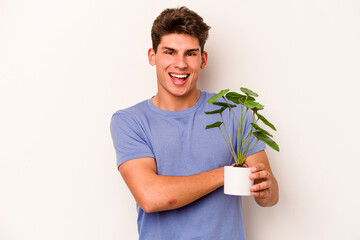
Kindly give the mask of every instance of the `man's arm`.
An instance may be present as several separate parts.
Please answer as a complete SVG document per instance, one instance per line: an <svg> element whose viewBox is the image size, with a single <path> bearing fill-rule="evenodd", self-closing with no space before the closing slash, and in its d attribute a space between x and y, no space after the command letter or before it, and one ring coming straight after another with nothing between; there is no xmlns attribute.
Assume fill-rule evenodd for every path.
<svg viewBox="0 0 360 240"><path fill-rule="evenodd" d="M255 198L255 200L259 205L264 207L269 206L273 206L278 202L279 198L279 191L277 182L271 170L270 164L268 160L267 156L264 150L247 157L246 161L246 165L251 168L252 175L250 173L250 179L253 179L255 183L250 189L252 194Z"/></svg>
<svg viewBox="0 0 360 240"><path fill-rule="evenodd" d="M224 184L224 172L223 167L193 175L187 176L171 176L157 175L155 159L151 158L139 158L137 159L129 160L119 166L119 170L122 176L138 204L146 213L155 212L179 208L188 204L198 199L220 187ZM173 168L177 168L176 164L174 164Z"/></svg>

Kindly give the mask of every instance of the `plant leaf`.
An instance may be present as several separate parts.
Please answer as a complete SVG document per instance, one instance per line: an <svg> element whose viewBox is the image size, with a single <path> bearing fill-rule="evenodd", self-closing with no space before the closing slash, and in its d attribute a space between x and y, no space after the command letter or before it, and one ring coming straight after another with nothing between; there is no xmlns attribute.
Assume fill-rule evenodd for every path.
<svg viewBox="0 0 360 240"><path fill-rule="evenodd" d="M241 95L245 97L243 97L245 102L246 97L247 97L247 100L255 101L255 98L250 96L248 96Z"/></svg>
<svg viewBox="0 0 360 240"><path fill-rule="evenodd" d="M266 125L273 129L275 132L276 130L275 126L271 123L263 116L257 112L256 113L257 117Z"/></svg>
<svg viewBox="0 0 360 240"><path fill-rule="evenodd" d="M231 101L237 104L240 104L245 105L245 101L247 97L247 100L255 101L255 98L254 98L250 96L243 95L236 92L230 92L226 94L226 98Z"/></svg>
<svg viewBox="0 0 360 240"><path fill-rule="evenodd" d="M219 109L213 111L205 112L205 114L216 114L221 113L226 109L228 108L225 107L223 107Z"/></svg>
<svg viewBox="0 0 360 240"><path fill-rule="evenodd" d="M212 124L206 126L206 129L212 129L210 128L220 127L223 122L216 122Z"/></svg>
<svg viewBox="0 0 360 240"><path fill-rule="evenodd" d="M262 132L257 131L253 133L254 136L265 143L273 149L279 152L279 148L278 144L274 141L268 136L262 133Z"/></svg>
<svg viewBox="0 0 360 240"><path fill-rule="evenodd" d="M230 89L225 89L223 90L222 90L218 93L211 97L207 102L210 104L214 103L214 102L226 94L229 90Z"/></svg>
<svg viewBox="0 0 360 240"><path fill-rule="evenodd" d="M271 137L274 137L272 135L265 130L261 128L261 127L254 123L250 123L257 131L262 132L262 133Z"/></svg>
<svg viewBox="0 0 360 240"><path fill-rule="evenodd" d="M264 106L257 102L251 101L252 100L247 100L244 105L248 108L251 109L261 110L264 109Z"/></svg>
<svg viewBox="0 0 360 240"><path fill-rule="evenodd" d="M235 92L230 92L226 94L226 98L231 101L237 104L240 104L241 103L240 100L243 95L240 94Z"/></svg>
<svg viewBox="0 0 360 240"><path fill-rule="evenodd" d="M231 108L235 108L236 106L237 105L230 104L224 102L215 102L211 104L215 105L220 106L228 108L229 106L229 104Z"/></svg>
<svg viewBox="0 0 360 240"><path fill-rule="evenodd" d="M250 96L258 97L258 94L249 89L241 87L240 90L247 95Z"/></svg>

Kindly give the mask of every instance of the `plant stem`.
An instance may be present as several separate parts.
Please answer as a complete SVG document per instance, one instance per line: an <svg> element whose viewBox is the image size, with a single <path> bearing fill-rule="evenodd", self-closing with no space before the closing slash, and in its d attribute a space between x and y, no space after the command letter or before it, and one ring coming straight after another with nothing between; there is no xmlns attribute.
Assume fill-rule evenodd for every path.
<svg viewBox="0 0 360 240"><path fill-rule="evenodd" d="M231 116L231 111L230 113L231 109L229 109L229 126L228 124L229 128L229 132L230 134L231 126L230 118ZM229 107L230 107L230 106L229 105Z"/></svg>
<svg viewBox="0 0 360 240"><path fill-rule="evenodd" d="M223 137L224 138L227 145L236 163L238 163L238 159L236 158L236 154L235 154L233 149L231 149L227 140L224 134L223 133L223 132L220 127L220 126L218 127Z"/></svg>
<svg viewBox="0 0 360 240"><path fill-rule="evenodd" d="M247 144L244 150L244 154L245 158L244 156L245 159L248 155L248 150L251 139L251 134L247 142ZM251 131L252 133L252 127L251 127L246 137L246 139Z"/></svg>
<svg viewBox="0 0 360 240"><path fill-rule="evenodd" d="M235 113L234 112L230 106L230 105L226 98L223 97L226 102L229 106L229 108L232 112L237 122L238 122L238 120Z"/></svg>
<svg viewBox="0 0 360 240"><path fill-rule="evenodd" d="M242 140L243 140L245 139L243 138L245 134L245 128L244 130L243 127L243 122L245 118L248 111L248 109L245 105L246 100L247 102L248 96L246 96L244 103L244 105L243 105L246 109L244 116L243 114L243 110L241 113L241 130L242 128L243 130L242 133ZM242 148L243 146L243 141L242 142Z"/></svg>
<svg viewBox="0 0 360 240"><path fill-rule="evenodd" d="M248 110L249 109L244 106L246 109L245 113L244 114L242 109L241 118L241 123L240 127L241 135L241 152L240 150L241 157L241 161L242 163L245 158L246 158L246 154L244 153L243 152L244 148L243 150L245 140L244 136L245 134L245 130L243 126L244 126L244 120L248 111Z"/></svg>
<svg viewBox="0 0 360 240"><path fill-rule="evenodd" d="M249 153L251 153L251 152L259 140L258 138L257 140L250 150Z"/></svg>
<svg viewBox="0 0 360 240"><path fill-rule="evenodd" d="M231 134L230 130L231 130L229 127L229 131L227 130L224 120L222 113L220 113L222 120L225 131L229 140L229 143L232 149L232 153L234 153L235 155L235 161L237 161L236 154L235 153L235 149L234 151L233 147L230 134Z"/></svg>
<svg viewBox="0 0 360 240"><path fill-rule="evenodd" d="M238 127L237 142L237 156L238 154L240 161L241 159L240 143L241 124L241 122L237 121ZM241 109L240 120L241 121L243 109L243 105L239 104L241 105Z"/></svg>
<svg viewBox="0 0 360 240"><path fill-rule="evenodd" d="M249 135L248 143L247 141L247 146L246 146L244 154L245 154L245 159L251 151L253 149L251 149L249 153L248 151L249 145L251 141L253 135L252 134L253 127L252 124L250 130L247 134L245 138L246 139ZM253 112L252 121L253 124L255 121L255 112Z"/></svg>
<svg viewBox="0 0 360 240"><path fill-rule="evenodd" d="M234 112L229 103L225 97L223 97L223 98L229 106L229 129L230 127L230 109L233 114L236 120L238 127L240 130L241 131L240 123L237 117L236 116L235 112ZM237 143L237 155L238 159L242 159L241 155L240 146L239 148L240 143L239 138L240 140L240 133L238 130ZM241 112L240 121L242 117L243 108L243 105L239 104L241 105Z"/></svg>

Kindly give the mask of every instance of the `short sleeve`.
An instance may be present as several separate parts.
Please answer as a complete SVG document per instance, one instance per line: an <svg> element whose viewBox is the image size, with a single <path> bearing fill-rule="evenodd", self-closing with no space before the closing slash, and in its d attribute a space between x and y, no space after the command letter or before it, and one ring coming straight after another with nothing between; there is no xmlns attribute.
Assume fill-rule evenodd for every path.
<svg viewBox="0 0 360 240"><path fill-rule="evenodd" d="M249 156L260 151L265 149L266 147L265 143L263 141L259 140L251 133L251 138L250 143L248 149L248 151L252 150L251 151L248 155ZM251 124L253 116L253 112L250 110L249 110L246 115L244 121L244 131L246 137L251 129L253 133L255 129L251 128ZM249 137L250 139L250 133L249 135L245 141L247 144Z"/></svg>
<svg viewBox="0 0 360 240"><path fill-rule="evenodd" d="M145 138L145 136L141 129L139 125L129 114L119 111L112 116L110 127L111 135L113 140L113 144L116 152L117 162L117 168L123 163L129 160L138 158L147 157L154 157L153 151L151 149Z"/></svg>

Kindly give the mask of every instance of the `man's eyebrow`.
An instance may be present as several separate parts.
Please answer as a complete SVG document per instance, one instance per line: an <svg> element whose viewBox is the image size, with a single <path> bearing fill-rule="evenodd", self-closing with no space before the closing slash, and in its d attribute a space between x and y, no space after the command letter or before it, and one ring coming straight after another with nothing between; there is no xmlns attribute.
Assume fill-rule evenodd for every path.
<svg viewBox="0 0 360 240"><path fill-rule="evenodd" d="M178 51L174 49L173 48L164 46L164 47L161 48L164 49L171 51L176 52ZM187 52L195 52L200 51L199 48L193 48L195 49L189 49L185 51Z"/></svg>
<svg viewBox="0 0 360 240"><path fill-rule="evenodd" d="M196 49L188 49L187 52L193 52L200 51L199 48L194 48Z"/></svg>
<svg viewBox="0 0 360 240"><path fill-rule="evenodd" d="M162 49L165 49L171 51L176 52L176 50L172 48L164 46Z"/></svg>

